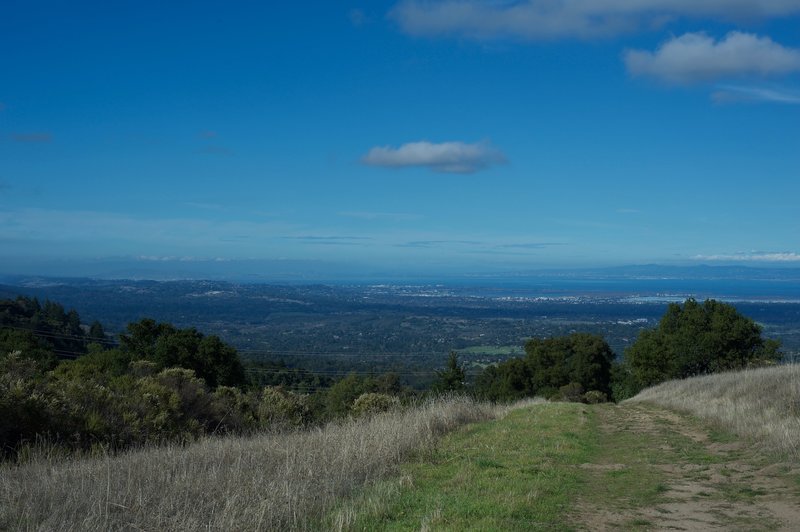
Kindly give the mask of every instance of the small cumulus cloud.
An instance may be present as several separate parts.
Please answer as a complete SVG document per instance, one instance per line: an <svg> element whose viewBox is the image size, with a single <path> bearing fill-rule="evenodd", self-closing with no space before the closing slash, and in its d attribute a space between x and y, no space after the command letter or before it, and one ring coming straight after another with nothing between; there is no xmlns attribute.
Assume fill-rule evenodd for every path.
<svg viewBox="0 0 800 532"><path fill-rule="evenodd" d="M433 171L443 173L472 173L506 161L505 156L488 142L481 142L470 144L459 142L432 143L427 141L406 143L398 147L385 146L374 147L361 159L362 163L367 165L394 168L419 167L426 167Z"/></svg>
<svg viewBox="0 0 800 532"><path fill-rule="evenodd" d="M672 38L664 43L654 52L643 50L627 50L624 55L624 61L630 74L634 76L648 77L675 84L686 84L747 76L778 76L800 71L800 50L783 46L766 37L734 30L718 41L704 33L688 33Z"/></svg>
<svg viewBox="0 0 800 532"><path fill-rule="evenodd" d="M14 133L10 134L10 138L15 142L22 143L48 143L52 141L52 134L48 132L37 132L33 133Z"/></svg>
<svg viewBox="0 0 800 532"><path fill-rule="evenodd" d="M786 251L780 252L769 252L754 251L750 252L741 252L729 254L697 255L691 258L700 261L714 261L737 262L774 262L778 263L795 262L800 262L800 254Z"/></svg>
<svg viewBox="0 0 800 532"><path fill-rule="evenodd" d="M507 38L527 40L546 40L570 38L586 39L607 37L644 29L657 29L673 19L682 17L730 20L755 20L800 13L800 3L793 0L658 0L638 1L616 0L538 0L516 1L448 0L434 2L423 0L402 0L388 13L404 33L417 36L433 36L450 35L480 40Z"/></svg>
<svg viewBox="0 0 800 532"><path fill-rule="evenodd" d="M800 91L776 88L739 86L729 86L720 86L711 96L714 103L721 104L748 102L763 102L794 105L800 104Z"/></svg>

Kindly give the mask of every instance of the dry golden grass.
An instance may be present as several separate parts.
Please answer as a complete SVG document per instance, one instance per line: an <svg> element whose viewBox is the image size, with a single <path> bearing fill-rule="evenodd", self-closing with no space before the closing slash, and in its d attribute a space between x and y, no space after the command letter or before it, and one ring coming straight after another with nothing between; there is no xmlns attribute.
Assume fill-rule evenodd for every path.
<svg viewBox="0 0 800 532"><path fill-rule="evenodd" d="M762 444L770 451L776 451L793 459L800 459L800 365L783 365L764 368L717 374L666 382L643 391L628 401L645 401L687 412L716 423L737 434Z"/></svg>
<svg viewBox="0 0 800 532"><path fill-rule="evenodd" d="M185 447L165 447L135 451L116 456L67 460L39 458L20 466L0 466L0 529L31 530L200 530L310 529L340 498L367 484L395 471L397 464L413 453L429 449L438 436L466 423L503 416L504 409L457 396L427 402L411 409L337 423L307 431L233 438L207 439Z"/></svg>

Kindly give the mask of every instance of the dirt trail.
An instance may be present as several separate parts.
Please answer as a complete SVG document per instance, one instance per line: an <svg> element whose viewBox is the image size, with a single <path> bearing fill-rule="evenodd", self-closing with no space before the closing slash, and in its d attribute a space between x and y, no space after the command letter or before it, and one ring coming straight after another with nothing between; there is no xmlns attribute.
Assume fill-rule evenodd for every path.
<svg viewBox="0 0 800 532"><path fill-rule="evenodd" d="M755 449L717 433L690 417L648 405L627 404L620 406L602 406L595 410L599 427L599 460L581 466L586 470L592 495L579 500L576 521L579 528L589 530L634 529L653 530L800 530L800 476L794 465L777 463L766 458ZM610 485L625 474L631 481L648 476L658 479L657 489L650 494L622 493Z"/></svg>

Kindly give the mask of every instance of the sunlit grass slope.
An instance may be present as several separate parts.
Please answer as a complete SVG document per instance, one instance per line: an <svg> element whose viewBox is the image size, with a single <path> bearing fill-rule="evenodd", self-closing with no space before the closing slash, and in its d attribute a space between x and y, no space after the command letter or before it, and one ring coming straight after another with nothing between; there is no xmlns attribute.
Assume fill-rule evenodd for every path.
<svg viewBox="0 0 800 532"><path fill-rule="evenodd" d="M800 365L785 365L741 371L716 374L666 382L643 391L628 401L637 402L646 401L693 414L707 420L718 423L737 434L755 440L771 450L785 453L795 459L800 457Z"/></svg>
<svg viewBox="0 0 800 532"><path fill-rule="evenodd" d="M396 470L397 464L416 452L429 450L438 436L466 423L502 416L503 409L461 397L433 400L414 408L333 424L311 431L233 438L207 439L194 444L135 451L116 456L66 461L42 458L20 466L4 465L0 467L0 529L81 530L203 530L310 529L342 497Z"/></svg>

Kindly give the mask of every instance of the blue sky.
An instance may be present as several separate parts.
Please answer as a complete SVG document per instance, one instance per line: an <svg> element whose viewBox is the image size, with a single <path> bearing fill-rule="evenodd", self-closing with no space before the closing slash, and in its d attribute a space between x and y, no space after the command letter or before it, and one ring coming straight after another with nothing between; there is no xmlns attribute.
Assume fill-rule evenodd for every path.
<svg viewBox="0 0 800 532"><path fill-rule="evenodd" d="M800 0L687 1L561 0L518 2L469 0L436 2L264 2L5 2L0 17L0 257L5 273L53 273L53 263L85 264L106 259L144 263L284 262L301 271L304 263L376 271L473 272L646 263L796 265L800 264Z"/></svg>

